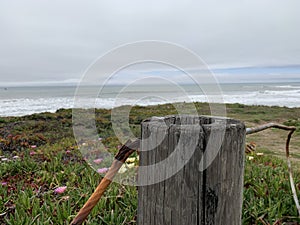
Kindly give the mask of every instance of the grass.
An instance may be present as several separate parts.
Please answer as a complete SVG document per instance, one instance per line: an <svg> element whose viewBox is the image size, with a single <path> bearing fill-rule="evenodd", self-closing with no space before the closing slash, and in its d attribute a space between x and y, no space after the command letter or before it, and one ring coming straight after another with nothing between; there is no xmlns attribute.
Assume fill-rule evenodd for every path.
<svg viewBox="0 0 300 225"><path fill-rule="evenodd" d="M19 159L14 159L0 164L1 169L0 176L3 182L8 183L0 188L0 223L7 224L67 224L66 221L70 221L74 215L84 203L95 188L102 177L92 169L82 159L78 149L74 149L72 141L63 138L63 145L56 149L54 145L49 145L39 148L34 155L30 155L31 149L24 150ZM125 221L129 222L134 220L137 206L136 199L136 189L133 187L127 187L114 184L109 187L106 195L98 205L89 220L89 224L97 224L101 221L105 224L121 224ZM67 190L62 194L55 194L54 189L60 186L67 186Z"/></svg>
<svg viewBox="0 0 300 225"><path fill-rule="evenodd" d="M283 224L283 222L291 221L295 222L290 224L298 224L300 220L297 216L297 211L292 196L290 185L289 183L286 162L274 156L265 155L263 156L256 156L251 160L247 157L245 170L244 187L243 223L244 224L276 224ZM294 178L297 182L298 188L299 191L300 179L300 173L296 172Z"/></svg>
<svg viewBox="0 0 300 225"><path fill-rule="evenodd" d="M78 149L73 136L72 127L72 111L63 109L53 113L44 113L21 117L6 117L0 118L0 155L8 159L7 161L0 159L0 224L68 224L88 198L100 181L102 177L84 161ZM265 152L263 156L253 155L254 159L250 160L246 158L244 189L243 224L300 224L290 189L287 170L285 161L280 158L280 153L274 154L276 146L258 146L258 151ZM86 224L136 224L137 202L137 192L136 188L113 183L89 217ZM246 106L239 104L232 104L227 106L228 116L242 120L249 126L255 125L270 121L283 123L287 125L294 125L299 128L300 109L292 109L276 107L254 106ZM134 107L131 111L129 120L132 131L139 136L139 125L142 120L151 116L160 116L177 113L172 105L168 104L160 106ZM103 138L102 142L112 153L116 152L119 142L113 133L110 120L110 110L96 110L96 122L99 135ZM297 141L299 136L299 131L292 140L295 158L299 157L300 146ZM209 114L209 106L204 103L196 103L200 114ZM263 140L272 139L273 135L279 135L274 131L270 131L264 138L252 136L248 138L254 141L259 138ZM300 172L295 170L295 181L299 191L300 185ZM55 193L55 189L61 186L67 186L66 191L61 194ZM284 133L279 137L284 137ZM285 139L280 139L284 143Z"/></svg>

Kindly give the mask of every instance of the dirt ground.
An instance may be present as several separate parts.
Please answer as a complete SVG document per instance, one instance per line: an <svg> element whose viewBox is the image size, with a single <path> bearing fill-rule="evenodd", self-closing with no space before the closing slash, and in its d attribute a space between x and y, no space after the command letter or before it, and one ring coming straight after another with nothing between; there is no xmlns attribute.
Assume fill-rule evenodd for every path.
<svg viewBox="0 0 300 225"><path fill-rule="evenodd" d="M258 145L256 151L259 152L261 151L264 152L277 155L280 157L285 157L285 148L288 131L281 130L272 128L273 129L268 129L260 132L258 133L247 135L246 140L246 142L254 142ZM300 134L299 132L295 132L292 137L291 139L290 146L290 154L292 159L299 161L300 159ZM255 126L255 124L249 124L249 123L245 126L250 127Z"/></svg>

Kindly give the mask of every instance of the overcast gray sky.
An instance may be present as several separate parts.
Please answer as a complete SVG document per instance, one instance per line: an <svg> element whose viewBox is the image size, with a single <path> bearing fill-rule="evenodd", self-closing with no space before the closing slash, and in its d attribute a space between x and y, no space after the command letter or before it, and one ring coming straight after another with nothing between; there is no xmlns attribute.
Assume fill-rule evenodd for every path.
<svg viewBox="0 0 300 225"><path fill-rule="evenodd" d="M62 0L43 1L39 0L1 0L0 5L0 84L16 82L69 82L78 80L89 65L97 58L114 47L130 42L144 40L160 40L172 42L185 46L198 54L215 72L222 79L238 78L244 74L251 75L251 79L264 77L264 79L285 77L300 78L300 0L294 0L209 0L205 1L195 0L160 0L144 1L140 0L122 1L108 0L110 1L90 0L86 1Z"/></svg>

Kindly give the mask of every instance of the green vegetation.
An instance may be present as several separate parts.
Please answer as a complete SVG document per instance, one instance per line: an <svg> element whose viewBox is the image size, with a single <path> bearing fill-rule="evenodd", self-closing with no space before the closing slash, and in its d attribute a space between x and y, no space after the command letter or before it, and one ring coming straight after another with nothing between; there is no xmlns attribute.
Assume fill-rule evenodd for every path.
<svg viewBox="0 0 300 225"><path fill-rule="evenodd" d="M73 136L72 125L72 110L61 109L54 113L44 113L21 117L4 117L0 119L0 224L68 224L88 198L100 181L101 176L86 163L79 151ZM249 136L248 141L261 141L256 152L264 152L263 156L252 155L253 159L247 156L246 161L244 191L243 224L300 224L291 193L285 160L279 158L285 153L276 145L271 145L277 141L284 144L286 133L272 130L265 135ZM88 219L87 224L136 224L137 202L137 191L135 187L129 187L118 184L112 184ZM243 120L247 126L253 126L271 121L296 126L298 130L292 140L291 147L295 160L293 165L299 166L300 150L299 133L300 127L300 108L293 109L277 107L255 106L247 106L239 104L232 104L227 106L228 117ZM140 130L139 124L142 120L151 116L160 116L176 114L175 108L170 104L157 106L139 107L132 108L129 120L133 133L139 136ZM110 152L115 153L120 144L113 132L110 120L110 110L98 109L96 113L96 125L103 144L107 147ZM199 114L210 114L209 105L204 103L196 103ZM300 185L300 172L295 170L295 181L299 191ZM54 189L65 186L68 188L62 193L57 193ZM186 107L183 103L177 107Z"/></svg>
<svg viewBox="0 0 300 225"><path fill-rule="evenodd" d="M286 223L289 224L299 224L300 220L297 216L297 210L294 203L289 182L286 162L273 156L256 156L251 160L247 156L244 181L244 193L243 216L243 224L284 224L283 222L292 221L295 223ZM298 185L298 189L299 191L300 179L300 172L294 174Z"/></svg>

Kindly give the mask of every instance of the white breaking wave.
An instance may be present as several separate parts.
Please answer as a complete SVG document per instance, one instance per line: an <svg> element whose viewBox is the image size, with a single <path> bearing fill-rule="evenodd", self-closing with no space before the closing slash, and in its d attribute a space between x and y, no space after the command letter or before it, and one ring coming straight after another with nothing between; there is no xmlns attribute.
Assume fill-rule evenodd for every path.
<svg viewBox="0 0 300 225"><path fill-rule="evenodd" d="M283 91L271 90L267 90L262 93L266 95L279 96L299 96L300 94L300 90L287 90Z"/></svg>
<svg viewBox="0 0 300 225"><path fill-rule="evenodd" d="M43 98L31 99L25 98L21 98L19 99L0 99L0 116L20 116L43 112L55 112L57 109L62 108L72 108L74 104L73 103L73 98Z"/></svg>
<svg viewBox="0 0 300 225"><path fill-rule="evenodd" d="M186 94L189 96L181 96L175 93L170 92L170 93L158 90L155 94L151 92L139 94L140 93L130 93L117 99L111 95L94 99L90 98L85 99L81 102L85 102L84 108L102 108L111 109L111 108L123 105L141 105L139 106L153 105L178 102L201 102L238 103L249 105L285 106L288 107L300 107L300 86L285 85L263 86L261 84L254 86L247 86L247 91L242 85L238 86L230 86L224 87L223 96L215 96L213 95L207 96L201 93L191 92ZM32 96L24 98L18 96L16 97L12 94L6 98L5 96L0 96L0 116L20 116L43 112L54 112L61 108L73 108L75 103L73 95L69 93L64 96L53 96L54 91L49 94L47 93L40 97L37 97L36 94L32 94Z"/></svg>
<svg viewBox="0 0 300 225"><path fill-rule="evenodd" d="M295 89L300 89L300 86L284 85L281 85L277 86L273 86L277 88L282 88Z"/></svg>

